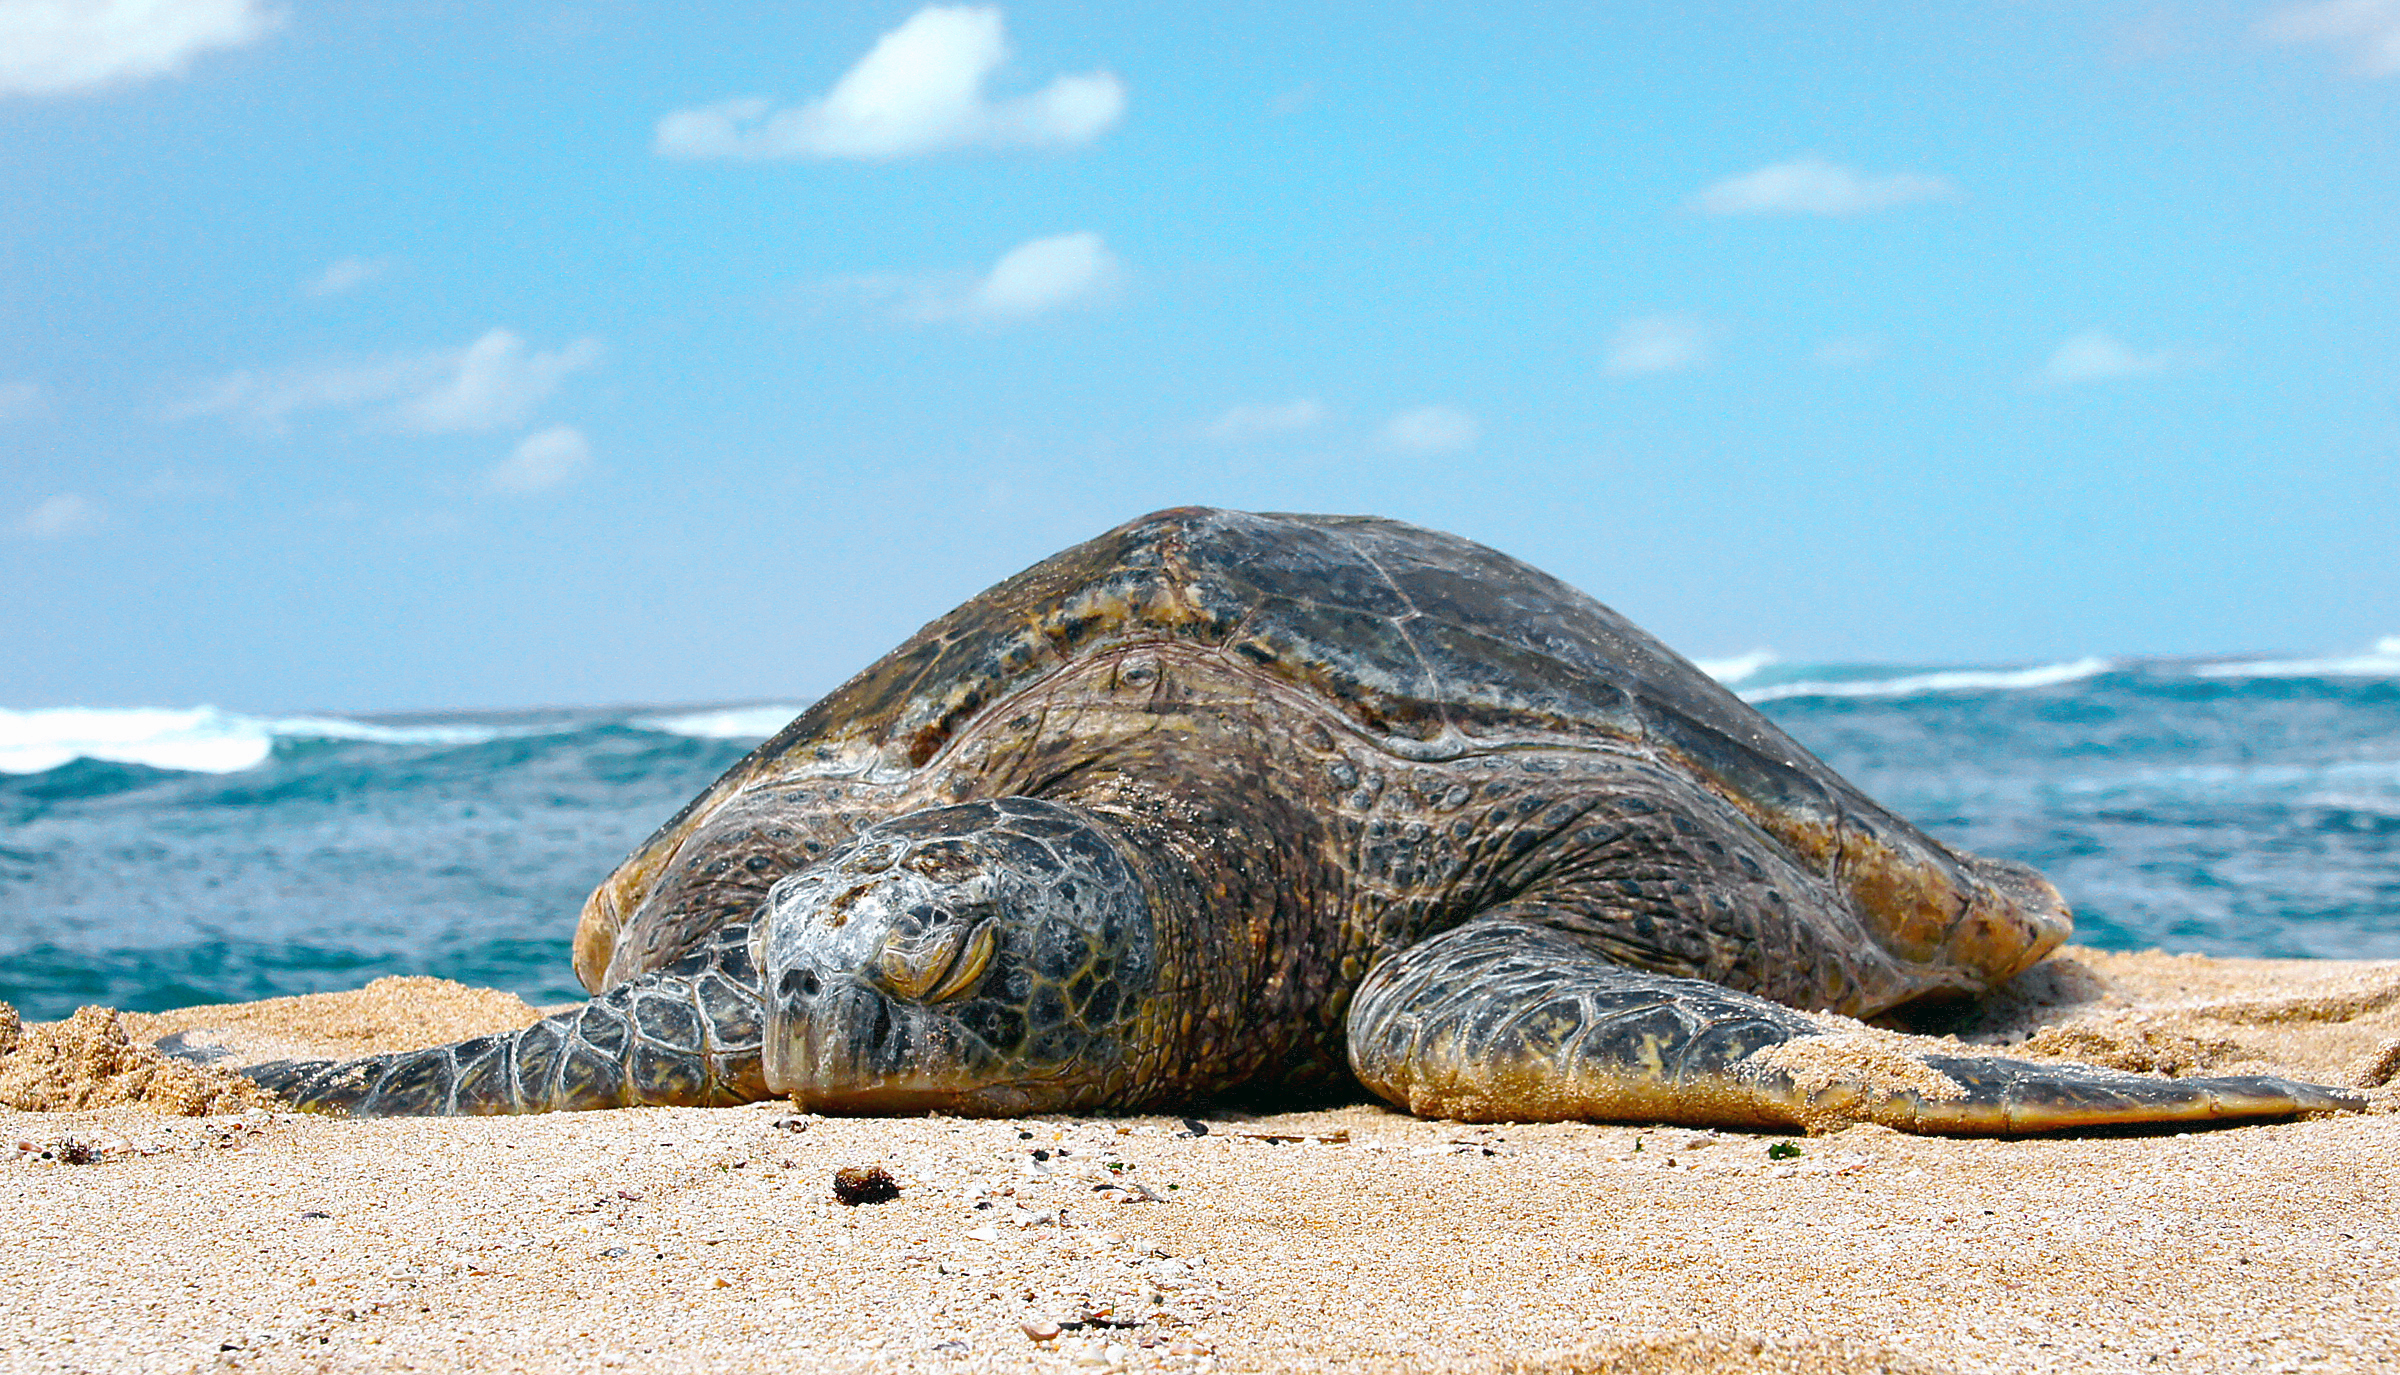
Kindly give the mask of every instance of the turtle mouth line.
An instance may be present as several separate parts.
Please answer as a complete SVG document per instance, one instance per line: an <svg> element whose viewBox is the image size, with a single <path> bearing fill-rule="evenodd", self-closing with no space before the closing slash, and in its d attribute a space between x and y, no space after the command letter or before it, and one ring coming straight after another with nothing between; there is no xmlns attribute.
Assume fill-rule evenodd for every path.
<svg viewBox="0 0 2400 1375"><path fill-rule="evenodd" d="M1060 1100L1060 1089L1072 1076L1062 1075L1023 1078L998 1082L944 1081L939 1075L922 1073L889 1077L837 1087L821 1085L793 1086L786 1090L795 1106L804 1110L859 1116L909 1115L936 1112L968 1116L1011 1117L1042 1110Z"/></svg>
<svg viewBox="0 0 2400 1375"><path fill-rule="evenodd" d="M784 1031L770 1039L769 1087L810 1103L863 1102L873 1097L946 1098L973 1088L941 1028L918 1018L870 983L860 981L805 1005L785 1008Z"/></svg>
<svg viewBox="0 0 2400 1375"><path fill-rule="evenodd" d="M1011 1116L1040 1111L1075 1097L1086 1075L1069 1064L1041 1072L1007 1073L971 1035L950 1027L939 1013L927 1018L904 1006L896 1007L873 983L861 981L815 1003L787 1009L782 1031L767 1038L766 1086L805 1110L850 1115L901 1115L941 1112L970 1116Z"/></svg>

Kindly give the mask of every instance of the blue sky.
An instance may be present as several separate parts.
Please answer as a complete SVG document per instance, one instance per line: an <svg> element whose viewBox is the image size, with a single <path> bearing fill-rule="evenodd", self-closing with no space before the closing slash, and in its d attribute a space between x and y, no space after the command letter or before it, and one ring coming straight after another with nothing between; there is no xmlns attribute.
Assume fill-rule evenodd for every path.
<svg viewBox="0 0 2400 1375"><path fill-rule="evenodd" d="M1691 654L1947 664L2360 647L2400 628L2400 0L2014 0L1976 5L1327 5L425 3L343 7L300 0L0 0L0 706L168 705L359 710L802 697L824 690L975 590L1063 546L1166 504L1381 513L1477 537L1569 579Z"/></svg>

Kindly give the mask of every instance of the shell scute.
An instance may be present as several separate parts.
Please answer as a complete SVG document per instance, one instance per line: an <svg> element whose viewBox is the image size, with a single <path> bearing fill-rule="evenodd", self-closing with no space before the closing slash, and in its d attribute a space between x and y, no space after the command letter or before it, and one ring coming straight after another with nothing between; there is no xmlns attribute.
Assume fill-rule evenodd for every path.
<svg viewBox="0 0 2400 1375"><path fill-rule="evenodd" d="M1360 614L1397 620L1413 613L1411 602L1372 561L1361 556L1343 518L1251 516L1230 512L1210 512L1181 540L1182 568L1196 586L1222 588L1236 603L1270 599L1331 604Z"/></svg>
<svg viewBox="0 0 2400 1375"><path fill-rule="evenodd" d="M1227 646L1267 673L1333 703L1371 732L1395 734L1421 740L1439 736L1448 719L1441 709L1442 690L1408 635L1394 618L1329 602L1295 600L1278 596L1262 599L1256 613Z"/></svg>
<svg viewBox="0 0 2400 1375"><path fill-rule="evenodd" d="M1944 851L1859 793L1728 690L1601 603L1511 557L1459 537L1374 518L1279 515L1183 508L1145 517L1046 559L954 609L826 697L747 757L636 851L587 903L576 966L595 990L617 944L671 958L664 946L743 895L678 893L677 851L743 794L784 782L837 777L889 790L890 797L971 729L989 708L1090 657L1154 643L1217 649L1330 708L1396 755L1456 770L1497 745L1540 743L1624 747L1695 775L1818 872L1870 888L1912 945L1962 914L1944 895L1961 877ZM1064 737L1040 744L1045 770L1071 765L1078 741ZM1879 851L1835 875L1848 836ZM1027 717L991 715L990 732L1030 731ZM878 804L859 799L862 823ZM616 977L640 971L619 959Z"/></svg>

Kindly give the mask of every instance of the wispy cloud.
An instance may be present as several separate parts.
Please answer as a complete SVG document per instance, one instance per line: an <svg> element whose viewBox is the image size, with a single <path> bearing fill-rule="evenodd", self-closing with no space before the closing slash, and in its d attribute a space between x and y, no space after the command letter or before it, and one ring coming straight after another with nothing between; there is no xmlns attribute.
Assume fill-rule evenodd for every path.
<svg viewBox="0 0 2400 1375"><path fill-rule="evenodd" d="M62 538L83 533L96 528L103 523L104 513L97 504L78 494L65 493L49 497L21 516L12 526L18 534L34 538L47 539Z"/></svg>
<svg viewBox="0 0 2400 1375"><path fill-rule="evenodd" d="M42 96L75 94L177 73L203 52L249 45L276 27L281 17L254 0L7 0L0 4L0 96Z"/></svg>
<svg viewBox="0 0 2400 1375"><path fill-rule="evenodd" d="M548 353L529 349L522 338L507 330L495 328L455 355L441 359L439 380L434 386L405 400L395 413L401 427L426 433L487 430L520 423L554 392L565 376L598 360L599 342L587 338Z"/></svg>
<svg viewBox="0 0 2400 1375"><path fill-rule="evenodd" d="M879 272L834 279L810 290L812 295L866 300L899 320L915 323L958 322L992 325L1018 323L1071 308L1098 304L1111 296L1126 276L1124 266L1097 232L1079 231L1031 240L1007 251L986 272Z"/></svg>
<svg viewBox="0 0 2400 1375"><path fill-rule="evenodd" d="M220 380L198 397L174 409L173 416L214 415L239 416L278 427L300 412L323 410L366 410L377 424L418 433L485 431L525 422L569 374L595 362L601 353L598 341L586 338L552 351L535 350L510 329L494 328L463 348L344 364L302 366L273 372L243 371Z"/></svg>
<svg viewBox="0 0 2400 1375"><path fill-rule="evenodd" d="M590 445L579 429L562 425L540 431L520 441L509 457L487 472L484 485L494 492L524 494L555 488L586 469L591 461Z"/></svg>
<svg viewBox="0 0 2400 1375"><path fill-rule="evenodd" d="M2176 365L2182 358L2172 351L2138 352L2128 347L2108 331L2094 329L2077 334L2063 341L2033 378L2039 385L2060 386L2115 380L2158 374Z"/></svg>
<svg viewBox="0 0 2400 1375"><path fill-rule="evenodd" d="M1687 370L1705 363L1709 355L1709 329L1699 318L1685 313L1667 313L1634 318L1623 323L1613 335L1603 357L1603 370L1615 376L1637 376Z"/></svg>
<svg viewBox="0 0 2400 1375"><path fill-rule="evenodd" d="M2375 78L2400 75L2400 0L2313 0L2309 3L2283 4L2262 18L2258 26L2262 36L2277 42L2325 45L2345 52L2350 72Z"/></svg>
<svg viewBox="0 0 2400 1375"><path fill-rule="evenodd" d="M1222 442L1242 443L1313 428L1327 418L1327 410L1317 400L1302 398L1279 404L1248 403L1234 406L1206 427L1208 437Z"/></svg>
<svg viewBox="0 0 2400 1375"><path fill-rule="evenodd" d="M1711 215L1811 215L1841 217L1860 215L1918 201L1947 198L1958 194L1949 178L1903 173L1871 175L1812 156L1776 164L1714 183L1693 197L1692 207Z"/></svg>
<svg viewBox="0 0 2400 1375"><path fill-rule="evenodd" d="M969 148L1062 147L1088 143L1117 122L1125 109L1125 85L1106 71L1060 77L1033 94L995 101L986 92L987 81L1009 56L1001 16L997 8L937 5L924 8L883 38L822 98L804 105L780 108L764 98L743 98L672 112L658 122L654 147L663 156L691 159L837 158L887 160Z"/></svg>
<svg viewBox="0 0 2400 1375"><path fill-rule="evenodd" d="M1427 405L1402 411L1394 415L1383 428L1382 439L1393 448L1420 454L1438 454L1462 452L1473 447L1481 437L1481 426L1474 416L1453 406Z"/></svg>
<svg viewBox="0 0 2400 1375"><path fill-rule="evenodd" d="M1873 335L1844 335L1824 339L1811 352L1811 360L1820 366L1831 368L1851 368L1864 366L1880 359L1884 352L1883 342Z"/></svg>
<svg viewBox="0 0 2400 1375"><path fill-rule="evenodd" d="M235 487L222 473L165 468L157 471L134 490L136 496L149 501L178 502L227 496Z"/></svg>
<svg viewBox="0 0 2400 1375"><path fill-rule="evenodd" d="M1005 253L966 296L954 313L995 322L1026 319L1104 296L1121 279L1122 265L1096 232L1083 231L1032 240Z"/></svg>
<svg viewBox="0 0 2400 1375"><path fill-rule="evenodd" d="M47 414L47 403L43 389L35 382L20 380L0 384L0 424L35 419Z"/></svg>
<svg viewBox="0 0 2400 1375"><path fill-rule="evenodd" d="M306 289L312 296L327 297L345 294L383 275L388 265L380 260L346 257L330 264L307 283Z"/></svg>

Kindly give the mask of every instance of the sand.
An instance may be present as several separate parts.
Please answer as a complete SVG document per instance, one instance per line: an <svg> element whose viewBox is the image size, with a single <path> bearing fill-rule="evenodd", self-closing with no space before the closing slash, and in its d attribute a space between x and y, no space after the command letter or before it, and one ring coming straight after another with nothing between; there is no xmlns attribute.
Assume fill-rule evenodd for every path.
<svg viewBox="0 0 2400 1375"><path fill-rule="evenodd" d="M1307 1113L992 1121L824 1118L771 1103L733 1109L646 1109L511 1119L340 1121L265 1109L187 1117L135 1105L0 1115L0 1367L12 1370L1433 1370L1838 1372L2400 1370L2400 964L2235 960L2069 950L1955 1028L1968 1039L2166 1073L2270 1071L2367 1087L2371 1113L2188 1133L2001 1141L1920 1138L1868 1126L1808 1137L1614 1125L1421 1122L1366 1103ZM364 992L121 1019L128 1035L216 1048L229 1066L313 1046L344 1054L447 1040L533 1016L513 998L431 981L385 981ZM842 1205L835 1174L876 1167L898 1186L890 1202Z"/></svg>

